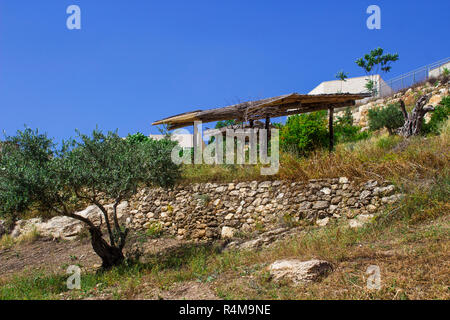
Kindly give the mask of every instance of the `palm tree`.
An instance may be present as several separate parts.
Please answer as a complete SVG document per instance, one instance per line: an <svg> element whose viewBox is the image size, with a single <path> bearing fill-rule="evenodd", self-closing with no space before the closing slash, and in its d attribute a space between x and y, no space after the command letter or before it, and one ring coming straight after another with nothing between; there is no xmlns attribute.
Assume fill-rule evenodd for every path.
<svg viewBox="0 0 450 320"><path fill-rule="evenodd" d="M343 82L345 82L348 77L348 73L346 73L342 70L340 71L335 75L336 79L341 80L341 88L340 92L342 93L342 86Z"/></svg>

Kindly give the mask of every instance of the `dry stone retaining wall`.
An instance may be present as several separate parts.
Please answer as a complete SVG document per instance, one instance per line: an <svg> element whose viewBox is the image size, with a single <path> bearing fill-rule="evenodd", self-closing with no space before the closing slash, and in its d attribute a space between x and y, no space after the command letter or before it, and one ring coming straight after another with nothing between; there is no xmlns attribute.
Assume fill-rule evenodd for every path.
<svg viewBox="0 0 450 320"><path fill-rule="evenodd" d="M229 183L208 183L179 186L171 190L157 189L142 189L129 203L126 224L134 229L146 229L159 224L166 233L176 236L181 239L208 240L223 237L232 237L236 231L246 232L256 230L278 228L285 220L295 221L306 219L325 225L330 219L346 218L354 220L354 225L365 220L378 210L380 206L397 201L402 196L395 193L395 186L386 184L380 184L376 181L361 183L352 182L344 177L332 179L312 180L305 183L298 182L276 181Z"/></svg>

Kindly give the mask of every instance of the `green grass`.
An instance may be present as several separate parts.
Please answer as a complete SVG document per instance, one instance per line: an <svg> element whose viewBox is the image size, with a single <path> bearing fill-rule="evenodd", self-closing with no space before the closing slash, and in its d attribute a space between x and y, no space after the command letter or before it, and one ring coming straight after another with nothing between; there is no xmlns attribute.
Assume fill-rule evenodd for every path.
<svg viewBox="0 0 450 320"><path fill-rule="evenodd" d="M55 298L55 294L66 291L67 290L64 276L57 274L47 275L41 272L36 272L31 275L21 276L15 276L6 283L0 286L0 299L5 300L14 300L18 299L22 300L51 299Z"/></svg>

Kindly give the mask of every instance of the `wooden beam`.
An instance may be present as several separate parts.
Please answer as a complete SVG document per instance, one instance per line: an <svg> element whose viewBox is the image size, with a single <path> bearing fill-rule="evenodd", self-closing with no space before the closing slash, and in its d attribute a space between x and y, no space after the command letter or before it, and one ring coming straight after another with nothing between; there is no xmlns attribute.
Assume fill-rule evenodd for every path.
<svg viewBox="0 0 450 320"><path fill-rule="evenodd" d="M245 121L263 119L268 117L272 118L294 114L306 113L321 110L351 106L355 105L355 100L362 97L359 95L346 94L326 95L316 95L316 96L292 94L283 96L255 101L242 103L231 106L201 111L189 112L160 120L153 123L155 125L165 123L169 125L169 130L185 127L191 125L196 121L201 121L204 123L216 121L233 119L239 121Z"/></svg>
<svg viewBox="0 0 450 320"><path fill-rule="evenodd" d="M322 110L326 110L330 108L345 107L352 106L356 103L353 101L347 101L343 103L329 104L316 104L318 103L310 104L302 104L299 108L298 104L294 104L282 105L274 107L267 107L260 110L254 111L247 114L248 119L253 119L253 120L265 118L268 114L272 118L289 115L296 114L307 113Z"/></svg>
<svg viewBox="0 0 450 320"><path fill-rule="evenodd" d="M266 130L269 130L270 128L270 118L267 114L266 116L265 127Z"/></svg>
<svg viewBox="0 0 450 320"><path fill-rule="evenodd" d="M334 135L333 124L333 120L334 108L332 107L333 108L329 108L329 151L332 152L334 148Z"/></svg>

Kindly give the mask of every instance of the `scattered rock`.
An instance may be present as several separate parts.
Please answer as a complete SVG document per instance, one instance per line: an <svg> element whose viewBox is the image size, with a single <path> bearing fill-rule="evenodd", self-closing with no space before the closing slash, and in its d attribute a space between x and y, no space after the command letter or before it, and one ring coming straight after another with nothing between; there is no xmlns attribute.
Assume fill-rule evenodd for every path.
<svg viewBox="0 0 450 320"><path fill-rule="evenodd" d="M349 181L347 177L340 177L339 179L339 183L342 184L347 184Z"/></svg>
<svg viewBox="0 0 450 320"><path fill-rule="evenodd" d="M369 214L362 214L358 216L355 219L349 220L349 226L352 228L358 228L362 227L366 224L370 222L374 216L375 215Z"/></svg>
<svg viewBox="0 0 450 320"><path fill-rule="evenodd" d="M316 281L330 273L333 269L332 264L326 261L318 260L302 261L294 259L289 260L280 260L276 261L270 265L269 269L271 277L274 282L278 282L283 281L292 282L294 285L305 284Z"/></svg>
<svg viewBox="0 0 450 320"><path fill-rule="evenodd" d="M327 217L323 219L318 219L316 222L317 225L322 226L322 227L327 225L329 221L329 217Z"/></svg>
<svg viewBox="0 0 450 320"><path fill-rule="evenodd" d="M394 195L387 197L383 197L381 200L382 203L385 204L391 204L395 203L400 200L405 196L401 194L394 194Z"/></svg>
<svg viewBox="0 0 450 320"><path fill-rule="evenodd" d="M233 218L233 214L231 213L227 215L226 215L224 219L227 220L231 220Z"/></svg>
<svg viewBox="0 0 450 320"><path fill-rule="evenodd" d="M230 239L234 237L236 231L237 230L231 227L225 226L223 228L222 226L221 237L223 239Z"/></svg>

